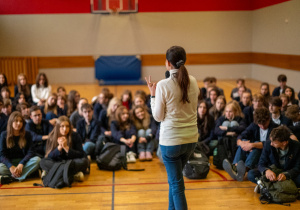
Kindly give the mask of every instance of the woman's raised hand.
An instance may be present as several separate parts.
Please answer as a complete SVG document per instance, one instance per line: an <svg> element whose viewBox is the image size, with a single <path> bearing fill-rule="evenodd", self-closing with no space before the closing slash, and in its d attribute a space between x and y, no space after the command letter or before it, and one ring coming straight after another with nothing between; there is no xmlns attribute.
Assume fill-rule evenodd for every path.
<svg viewBox="0 0 300 210"><path fill-rule="evenodd" d="M147 83L147 85L150 91L151 96L155 96L156 87L156 83L152 83L151 80L151 76L149 76L148 80L146 76L145 79Z"/></svg>

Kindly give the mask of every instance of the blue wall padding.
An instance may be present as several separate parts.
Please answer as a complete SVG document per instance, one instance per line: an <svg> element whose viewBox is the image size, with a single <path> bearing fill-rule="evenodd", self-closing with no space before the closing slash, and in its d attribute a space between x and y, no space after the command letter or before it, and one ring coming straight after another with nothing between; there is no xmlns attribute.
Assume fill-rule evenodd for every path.
<svg viewBox="0 0 300 210"><path fill-rule="evenodd" d="M95 73L96 77L100 82L101 85L106 85L137 84L144 84L144 82L141 78L141 61L135 56L100 56L95 62Z"/></svg>

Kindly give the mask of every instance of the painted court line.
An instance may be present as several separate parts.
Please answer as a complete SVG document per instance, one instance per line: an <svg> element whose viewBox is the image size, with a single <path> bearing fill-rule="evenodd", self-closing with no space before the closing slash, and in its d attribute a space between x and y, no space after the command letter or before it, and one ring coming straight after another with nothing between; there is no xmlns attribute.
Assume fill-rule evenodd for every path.
<svg viewBox="0 0 300 210"><path fill-rule="evenodd" d="M115 171L113 171L112 182L112 206L111 204L112 210L114 210L114 201L115 187Z"/></svg>

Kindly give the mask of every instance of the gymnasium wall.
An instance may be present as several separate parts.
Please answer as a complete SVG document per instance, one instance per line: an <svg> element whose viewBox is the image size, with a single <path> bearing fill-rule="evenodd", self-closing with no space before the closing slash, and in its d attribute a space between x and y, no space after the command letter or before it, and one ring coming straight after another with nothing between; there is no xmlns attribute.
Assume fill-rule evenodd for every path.
<svg viewBox="0 0 300 210"><path fill-rule="evenodd" d="M291 55L300 55L300 1L298 0L291 1L253 11L252 24L252 52L260 52ZM300 90L299 80L300 76L300 72L298 71L290 70L282 68L271 67L262 65L253 64L251 76L253 79L265 81L277 85L277 76L280 74L286 74L288 78L288 84L295 88L296 92ZM300 63L299 57L297 62Z"/></svg>

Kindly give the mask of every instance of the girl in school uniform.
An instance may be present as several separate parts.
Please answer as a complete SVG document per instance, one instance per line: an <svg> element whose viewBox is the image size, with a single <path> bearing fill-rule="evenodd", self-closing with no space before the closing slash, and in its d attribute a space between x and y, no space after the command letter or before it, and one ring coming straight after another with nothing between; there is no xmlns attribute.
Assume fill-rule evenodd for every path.
<svg viewBox="0 0 300 210"><path fill-rule="evenodd" d="M67 103L68 107L68 116L72 116L70 115L77 109L77 105L78 105L80 99L80 95L78 91L75 90L71 90L68 95L68 99Z"/></svg>
<svg viewBox="0 0 300 210"><path fill-rule="evenodd" d="M288 86L283 90L283 93L289 97L289 101L288 106L295 104L298 105L299 103L300 102L296 99L295 98L295 94L294 89Z"/></svg>
<svg viewBox="0 0 300 210"><path fill-rule="evenodd" d="M223 113L224 109L226 105L226 100L224 96L219 96L216 101L215 105L209 109L209 106L207 107L209 110L209 113L213 118L215 122Z"/></svg>
<svg viewBox="0 0 300 210"><path fill-rule="evenodd" d="M149 160L150 161L153 159L152 154L155 146L153 137L154 138L157 128L156 124L154 120L150 115L147 110L147 106L145 104L143 105L138 105L133 108L132 113L132 119L137 131L137 136L139 159L141 161Z"/></svg>
<svg viewBox="0 0 300 210"><path fill-rule="evenodd" d="M137 162L136 161L135 155L136 151L136 143L135 145L136 139L136 129L134 125L130 120L129 116L129 112L125 106L121 106L117 108L116 113L116 120L111 122L111 127L110 125L111 130L111 134L112 136L113 142L118 143L116 144L127 145L126 146L127 155L126 153L127 161L129 163Z"/></svg>
<svg viewBox="0 0 300 210"><path fill-rule="evenodd" d="M15 85L14 89L14 93L15 97L18 93L22 92L24 94L26 102L30 104L32 103L31 89L31 85L27 84L27 78L25 74L22 73L17 76L17 85Z"/></svg>
<svg viewBox="0 0 300 210"><path fill-rule="evenodd" d="M55 119L53 118L58 118L58 112L57 99L57 95L56 93L52 93L47 99L46 104L45 102L45 106L43 110L43 111L45 115L45 119L48 120Z"/></svg>
<svg viewBox="0 0 300 210"><path fill-rule="evenodd" d="M121 98L122 105L124 106L129 110L131 109L132 103L132 94L130 90L125 90L122 95Z"/></svg>
<svg viewBox="0 0 300 210"><path fill-rule="evenodd" d="M51 133L49 134L49 138L46 145L46 153L45 158L41 160L40 166L44 170L42 176L47 174L55 162L59 161L72 159L75 164L75 172L74 181L84 181L84 176L83 172L86 172L89 164L89 162L83 150L82 145L82 141L80 135L77 133L72 131L72 127L69 119L65 116L59 117L55 126Z"/></svg>
<svg viewBox="0 0 300 210"><path fill-rule="evenodd" d="M31 134L27 131L25 131L25 122L20 112L15 111L11 114L8 121L7 126L7 130L1 133L0 142L0 176L7 176L11 177L10 182L14 180L23 181L32 173L38 170L39 166L40 158L36 156L32 148L32 139Z"/></svg>
<svg viewBox="0 0 300 210"><path fill-rule="evenodd" d="M4 73L0 73L0 90L4 87L8 87L7 79L5 74Z"/></svg>
<svg viewBox="0 0 300 210"><path fill-rule="evenodd" d="M40 106L44 105L47 99L51 93L51 87L48 83L48 81L47 77L45 73L39 73L36 78L36 82L31 88L31 93L33 102L39 106Z"/></svg>

